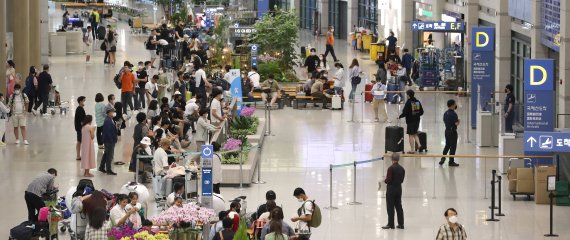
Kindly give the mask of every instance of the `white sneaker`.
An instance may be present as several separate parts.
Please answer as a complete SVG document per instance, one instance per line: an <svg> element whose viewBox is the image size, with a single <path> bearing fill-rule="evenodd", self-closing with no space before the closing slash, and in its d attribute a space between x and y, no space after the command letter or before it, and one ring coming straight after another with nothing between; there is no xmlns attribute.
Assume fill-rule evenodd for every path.
<svg viewBox="0 0 570 240"><path fill-rule="evenodd" d="M29 145L29 142L26 140L24 140L24 144L27 145Z"/></svg>
<svg viewBox="0 0 570 240"><path fill-rule="evenodd" d="M15 144L20 144L20 140L16 140Z"/></svg>

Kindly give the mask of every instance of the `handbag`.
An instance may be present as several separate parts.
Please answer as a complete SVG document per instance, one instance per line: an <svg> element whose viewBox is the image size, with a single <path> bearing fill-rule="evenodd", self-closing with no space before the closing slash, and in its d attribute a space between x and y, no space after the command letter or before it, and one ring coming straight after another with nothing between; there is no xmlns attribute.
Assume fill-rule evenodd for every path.
<svg viewBox="0 0 570 240"><path fill-rule="evenodd" d="M353 85L357 85L361 83L361 78L359 76L356 76L352 77L351 81Z"/></svg>
<svg viewBox="0 0 570 240"><path fill-rule="evenodd" d="M103 42L102 43L100 46L100 50L105 51L106 51L106 44L107 43Z"/></svg>

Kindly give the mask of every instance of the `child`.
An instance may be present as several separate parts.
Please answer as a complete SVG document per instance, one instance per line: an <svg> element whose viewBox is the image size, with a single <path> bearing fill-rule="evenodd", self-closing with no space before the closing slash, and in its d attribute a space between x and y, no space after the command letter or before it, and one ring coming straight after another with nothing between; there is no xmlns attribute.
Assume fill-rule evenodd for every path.
<svg viewBox="0 0 570 240"><path fill-rule="evenodd" d="M130 216L129 220L133 225L133 229L138 229L142 227L142 219L141 215L142 209L142 204L138 202L138 195L136 192L132 192L128 194L129 198L129 202L130 201L125 208L126 211L128 211L132 208L134 208L138 209L139 213L140 214L134 214Z"/></svg>
<svg viewBox="0 0 570 240"><path fill-rule="evenodd" d="M176 197L174 201L174 203L173 207L182 208L183 206L183 199L180 197Z"/></svg>

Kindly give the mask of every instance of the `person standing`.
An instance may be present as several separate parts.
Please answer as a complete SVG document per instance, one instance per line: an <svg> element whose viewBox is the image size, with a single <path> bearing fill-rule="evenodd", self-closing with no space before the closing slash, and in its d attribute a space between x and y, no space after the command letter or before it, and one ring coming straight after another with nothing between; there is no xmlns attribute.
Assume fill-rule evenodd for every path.
<svg viewBox="0 0 570 240"><path fill-rule="evenodd" d="M197 69L195 73L195 84L196 94L202 96L201 100L200 105L201 108L205 108L207 105L207 97L206 88L210 88L212 87L208 80L207 79L205 71L202 68L202 64L199 64L195 65L196 70Z"/></svg>
<svg viewBox="0 0 570 240"><path fill-rule="evenodd" d="M41 114L46 114L47 110L49 95L53 82L50 74L49 73L49 64L48 66L47 64L43 66L43 72L39 74L38 79L38 100L40 103L36 104L34 108L32 109L37 110L41 103L42 106Z"/></svg>
<svg viewBox="0 0 570 240"><path fill-rule="evenodd" d="M78 106L75 111L74 123L77 137L76 148L76 160L81 160L80 154L82 137L82 132L83 122L86 116L86 114L84 108L86 98L83 96L81 96L77 98Z"/></svg>
<svg viewBox="0 0 570 240"><path fill-rule="evenodd" d="M338 60L336 57L334 50L334 41L335 43L334 34L334 27L329 25L326 37L326 49L324 54L324 58L325 60L328 55L329 51L330 52L334 60L334 62L338 62Z"/></svg>
<svg viewBox="0 0 570 240"><path fill-rule="evenodd" d="M27 206L28 212L28 221L33 222L37 222L39 212L41 208L45 207L45 204L42 198L46 193L51 193L57 189L54 184L55 177L57 176L57 169L51 168L46 171L48 172L41 173L33 179L31 183L28 186L25 192L25 201Z"/></svg>
<svg viewBox="0 0 570 240"><path fill-rule="evenodd" d="M396 227L399 229L404 229L404 215L401 201L402 193L402 188L401 184L403 183L405 176L405 170L399 163L400 157L400 153L393 153L391 157L392 165L388 168L385 180L384 181L387 186L386 193L386 199L388 219L388 224L382 227L382 229L394 229L394 210L396 210L398 224Z"/></svg>
<svg viewBox="0 0 570 240"><path fill-rule="evenodd" d="M447 222L440 227L435 240L466 240L467 238L466 232L464 227L462 224L458 223L457 212L454 208L450 208L445 211L444 215L447 221Z"/></svg>
<svg viewBox="0 0 570 240"><path fill-rule="evenodd" d="M451 99L447 101L448 110L444 114L443 120L445 125L445 135L446 143L443 151L443 155L447 155L448 151L451 156L455 155L456 150L457 146L458 135L457 130L457 126L459 125L460 121L456 112L457 106L455 100ZM450 157L449 166L452 167L456 167L460 165L454 162L454 157ZM442 157L438 165L444 165L446 158Z"/></svg>
<svg viewBox="0 0 570 240"><path fill-rule="evenodd" d="M220 185L222 181L223 174L222 167L222 159L218 152L221 150L221 145L217 142L212 142L212 143L214 154L212 164L212 175L213 193L220 194Z"/></svg>
<svg viewBox="0 0 570 240"><path fill-rule="evenodd" d="M10 97L8 105L12 113L11 119L12 119L11 123L14 128L14 131L16 142L14 143L19 144L20 142L19 137L19 133L18 129L20 129L24 144L29 146L29 142L27 140L27 133L26 129L27 123L27 119L25 114L29 100L25 93L21 92L21 88L20 84L16 84L14 88L14 94Z"/></svg>
<svg viewBox="0 0 570 240"><path fill-rule="evenodd" d="M28 77L26 79L24 89L24 93L27 95L30 102L28 105L27 110L28 113L31 113L35 102L36 102L37 90L38 86L37 71L35 67L31 65Z"/></svg>
<svg viewBox="0 0 570 240"><path fill-rule="evenodd" d="M87 115L82 122L81 135L82 139L81 140L81 168L84 169L84 177L94 177L89 171L96 167L95 150L94 144L95 130L96 127L91 125L94 118L90 115Z"/></svg>
<svg viewBox="0 0 570 240"><path fill-rule="evenodd" d="M208 140L208 131L212 132L217 130L220 128L213 125L208 122L208 118L209 110L206 108L200 108L199 111L200 116L197 121L196 128L195 141L197 148L196 152L197 151L201 151L201 146L205 144Z"/></svg>
<svg viewBox="0 0 570 240"><path fill-rule="evenodd" d="M412 154L416 153L417 149L421 149L422 147L419 139L418 132L420 121L422 116L424 112L422 105L415 97L415 92L411 89L406 91L406 92L408 98L406 102L402 114L398 117L400 119L405 117L407 126L407 133L409 136L409 141L411 149L412 150L407 153Z"/></svg>
<svg viewBox="0 0 570 240"><path fill-rule="evenodd" d="M154 63L157 57L157 48L158 42L157 37L157 33L156 29L152 29L149 37L146 42L146 48L149 52L150 56L150 61L152 66L153 65L154 67Z"/></svg>
<svg viewBox="0 0 570 240"><path fill-rule="evenodd" d="M388 41L388 50L389 56L392 53L396 54L396 45L398 40L397 39L394 35L394 32L390 30L389 37L385 39Z"/></svg>
<svg viewBox="0 0 570 240"><path fill-rule="evenodd" d="M354 58L349 68L349 78L351 81L351 91L349 95L349 100L352 102L354 102L355 95L356 89L360 83L359 81L361 80L355 81L361 77L359 77L360 73L360 69L358 60L355 58Z"/></svg>
<svg viewBox="0 0 570 240"><path fill-rule="evenodd" d="M214 88L211 95L212 99L210 106L210 115L211 123L215 126L221 126L223 121L227 118L222 114L222 110L223 112L221 100L222 102L222 92L219 88Z"/></svg>
<svg viewBox="0 0 570 240"><path fill-rule="evenodd" d="M145 67L143 62L141 60L138 64L138 68L136 72L135 89L134 100L135 110L139 110L140 109L144 110L146 108L145 99L145 95L146 91L145 88L146 84L148 81L148 74Z"/></svg>
<svg viewBox="0 0 570 240"><path fill-rule="evenodd" d="M95 97L95 121L97 129L96 133L98 146L99 146L99 150L103 148L102 133L104 121L106 116L106 112L105 108L104 97L101 93L97 93Z"/></svg>
<svg viewBox="0 0 570 240"><path fill-rule="evenodd" d="M117 35L113 30L109 29L109 31L106 37L105 42L106 49L109 54L109 63L113 66L114 66L116 59L116 55L115 57L117 45Z"/></svg>
<svg viewBox="0 0 570 240"><path fill-rule="evenodd" d="M106 112L107 116L104 122L103 129L104 155L103 153L100 165L98 170L103 173L107 173L109 175L118 175L112 171L112 163L114 156L114 151L115 145L117 141L117 129L116 125L113 120L113 117L115 117L115 109L108 109Z"/></svg>
<svg viewBox="0 0 570 240"><path fill-rule="evenodd" d="M147 105L150 105L150 102L153 100L157 100L158 94L158 83L159 77L158 75L154 75L145 85L145 88L147 100Z"/></svg>
<svg viewBox="0 0 570 240"><path fill-rule="evenodd" d="M334 82L334 91L336 95L340 95L342 92L342 90L345 85L346 75L344 71L344 67L343 67L342 63L335 63L335 68L336 66L337 70L333 78Z"/></svg>
<svg viewBox="0 0 570 240"><path fill-rule="evenodd" d="M401 59L402 59L402 64L403 66L406 70L406 76L410 77L410 74L413 66L414 58L409 52L409 51L406 47L403 51L404 53Z"/></svg>
<svg viewBox="0 0 570 240"><path fill-rule="evenodd" d="M108 51L107 50L106 45L103 50L104 50L105 53L104 58L104 64L109 64L110 62L110 56ZM110 30L110 25L107 25L105 31L104 35L102 37L104 38L101 38L101 36L97 35L97 39L100 40L104 40L108 34Z"/></svg>
<svg viewBox="0 0 570 240"><path fill-rule="evenodd" d="M305 62L303 66L307 68L307 77L309 78L316 69L320 64L320 59L316 54L316 50L315 48L311 48L310 50L310 54L307 58L306 56Z"/></svg>
<svg viewBox="0 0 570 240"><path fill-rule="evenodd" d="M379 80L377 79L373 86L371 90L374 97L372 104L373 110L374 110L375 122L380 122L379 114L379 112L382 117L382 122L384 122L389 121L386 110L385 102L386 96L387 87L385 83L385 77L384 80L377 81Z"/></svg>
<svg viewBox="0 0 570 240"><path fill-rule="evenodd" d="M14 64L13 60L8 60L6 66L6 78L7 96L8 98L12 95L14 91L14 87L16 83L17 75L16 77L15 62Z"/></svg>
<svg viewBox="0 0 570 240"><path fill-rule="evenodd" d="M309 198L303 189L299 187L294 190L294 196L298 201L302 203L301 207L297 210L297 217L292 217L291 220L293 222L299 222L297 232L299 240L309 240L311 235L311 229L309 223L312 219L312 215L314 210L314 206L313 201L309 200Z"/></svg>
<svg viewBox="0 0 570 240"><path fill-rule="evenodd" d="M135 93L134 84L135 86L135 77L131 69L133 66L129 61L125 61L122 69L120 73L121 85L121 100L123 107L123 113L127 114L127 105L132 112L136 106L133 106L133 96Z"/></svg>
<svg viewBox="0 0 570 240"><path fill-rule="evenodd" d="M92 29L91 28L93 36L97 35L96 34L96 30L100 21L100 16L97 10L96 9L92 9L94 10L90 13L89 20L89 21L91 25Z"/></svg>
<svg viewBox="0 0 570 240"><path fill-rule="evenodd" d="M168 80L163 68L160 68L158 72L158 74L159 78L157 83L158 89L158 95L157 99L162 99L166 94L166 90L168 86Z"/></svg>
<svg viewBox="0 0 570 240"><path fill-rule="evenodd" d="M0 94L0 135L2 139L0 142L0 147L2 147L6 146L6 143L4 141L5 137L6 125L8 117L10 110L4 103L5 103L5 99L3 94L1 92Z"/></svg>
<svg viewBox="0 0 570 240"><path fill-rule="evenodd" d="M505 101L504 107L505 123L505 132L511 133L513 132L514 112L515 97L513 93L513 87L511 84L507 84L505 88L505 92L507 95Z"/></svg>
<svg viewBox="0 0 570 240"><path fill-rule="evenodd" d="M88 25L87 30L84 34L83 39L83 41L85 45L86 60L86 64L90 64L90 57L93 52L93 48L94 36L96 36L92 34L92 27Z"/></svg>

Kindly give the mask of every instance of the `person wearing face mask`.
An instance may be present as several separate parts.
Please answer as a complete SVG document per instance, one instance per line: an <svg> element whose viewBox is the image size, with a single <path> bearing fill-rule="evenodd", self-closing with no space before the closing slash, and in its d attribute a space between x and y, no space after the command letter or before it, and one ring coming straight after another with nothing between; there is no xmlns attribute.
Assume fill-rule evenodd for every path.
<svg viewBox="0 0 570 240"><path fill-rule="evenodd" d="M253 92L253 84L251 80L249 79L245 73L246 72L242 72L241 76L242 82L241 81L242 91L242 95L244 98L247 97L247 101L249 102L253 102L254 101Z"/></svg>
<svg viewBox="0 0 570 240"><path fill-rule="evenodd" d="M327 63L326 59L325 59L323 54L320 54L319 57L320 62L319 65L322 70L324 70L328 71L330 69L328 64Z"/></svg>
<svg viewBox="0 0 570 240"><path fill-rule="evenodd" d="M210 105L210 113L211 123L216 126L221 126L221 124L226 118L222 113L222 105L221 101L223 97L222 92L223 91L217 88L213 88L211 96L213 98Z"/></svg>
<svg viewBox="0 0 570 240"><path fill-rule="evenodd" d="M133 97L135 110L144 109L146 108L145 99L146 89L145 91L146 84L148 81L148 76L149 76L146 70L145 64L141 60L138 64L138 68L136 72L135 88L135 92Z"/></svg>
<svg viewBox="0 0 570 240"><path fill-rule="evenodd" d="M270 106L274 105L278 98L280 97L279 92L281 89L278 83L274 79L274 75L269 73L268 78L268 79L261 84L262 94L262 101L267 103L267 98L271 98L270 105Z"/></svg>
<svg viewBox="0 0 570 240"><path fill-rule="evenodd" d="M307 68L307 76L310 77L311 75L316 69L320 64L321 59L316 55L316 50L315 48L311 48L310 51L310 56L307 57L303 66Z"/></svg>
<svg viewBox="0 0 570 240"><path fill-rule="evenodd" d="M505 88L505 92L507 95L505 101L504 107L505 125L505 132L511 133L513 132L514 112L515 97L513 93L513 87L511 84L507 84Z"/></svg>
<svg viewBox="0 0 570 240"><path fill-rule="evenodd" d="M129 201L129 200L128 196L124 194L120 194L117 198L117 203L110 211L110 217L111 221L115 223L115 225L120 226L122 226L128 223L131 216L131 215L138 214L139 209L135 207L133 207L126 211L126 207Z"/></svg>
<svg viewBox="0 0 570 240"><path fill-rule="evenodd" d="M4 96L1 92L0 95L0 137L1 135L3 140L5 137L4 138L5 133L7 120L8 118L8 114L10 111L10 109L4 104L5 100ZM6 146L5 142L3 141L4 140L0 141L0 147L2 147Z"/></svg>
<svg viewBox="0 0 570 240"><path fill-rule="evenodd" d="M327 56L329 52L330 52L334 60L334 62L338 62L338 60L335 54L334 49L334 40L335 42L334 35L334 27L329 25L326 37L326 50L324 54L324 58L325 60Z"/></svg>
<svg viewBox="0 0 570 240"><path fill-rule="evenodd" d="M50 74L49 73L49 64L48 66L47 64L43 66L43 72L39 74L38 79L38 101L33 109L34 111L38 109L41 103L42 107L41 114L46 114L47 110L48 101L49 97L49 93L51 89L53 82L53 81Z"/></svg>
<svg viewBox="0 0 570 240"><path fill-rule="evenodd" d="M467 238L466 232L464 227L462 224L458 223L457 212L454 208L450 208L445 211L444 215L448 221L440 227L435 240L466 240Z"/></svg>
<svg viewBox="0 0 570 240"><path fill-rule="evenodd" d="M25 113L26 113L27 105L29 104L29 100L25 93L22 92L20 84L15 84L14 91L13 95L10 97L8 105L12 113L11 120L12 126L14 127L14 131L16 142L14 143L18 144L20 143L19 136L19 130L20 128L24 144L27 145L29 144L26 137L27 133L26 131L27 121Z"/></svg>
<svg viewBox="0 0 570 240"><path fill-rule="evenodd" d="M36 98L37 94L36 95L38 85L37 72L36 67L32 66L31 65L29 74L27 78L26 78L24 90L25 94L27 95L30 100L30 104L28 104L28 108L27 109L28 113L31 113L35 102L36 102Z"/></svg>
<svg viewBox="0 0 570 240"><path fill-rule="evenodd" d="M200 108L199 113L200 116L197 121L196 128L195 140L197 148L196 152L197 151L201 151L201 146L205 144L208 139L208 131L212 132L217 130L221 128L214 125L210 124L208 120L208 115L209 111L206 107L206 109Z"/></svg>
<svg viewBox="0 0 570 240"><path fill-rule="evenodd" d="M166 188L166 175L169 168L177 165L174 163L171 165L168 164L168 154L166 151L170 149L171 141L169 138L160 139L159 146L155 151L153 156L154 166L154 172L155 176L161 176L161 184L160 189L156 190L161 193L163 193L159 194L164 196Z"/></svg>
<svg viewBox="0 0 570 240"><path fill-rule="evenodd" d="M103 131L104 153L102 157L100 165L98 170L103 173L110 175L118 175L112 171L112 163L114 156L114 150L117 140L117 130L116 125L113 119L116 115L114 108L106 110L107 116L103 125Z"/></svg>
<svg viewBox="0 0 570 240"><path fill-rule="evenodd" d="M166 94L166 90L168 86L168 79L165 73L163 68L160 68L158 72L158 77L159 77L157 82L158 90L158 95L157 99L162 99Z"/></svg>
<svg viewBox="0 0 570 240"><path fill-rule="evenodd" d="M230 205L230 209L228 212L228 217L233 220L232 228L231 228L233 232L236 232L239 226L240 222L240 217L241 205L240 203L236 201L232 201Z"/></svg>
<svg viewBox="0 0 570 240"><path fill-rule="evenodd" d="M388 224L382 227L382 229L394 229L394 210L396 210L397 216L398 225L396 228L400 229L404 229L404 217L403 210L401 202L402 192L402 184L404 180L405 176L405 169L399 164L400 154L398 153L393 153L391 157L392 165L388 168L385 180L384 181L387 186L386 193L386 199L388 219Z"/></svg>
<svg viewBox="0 0 570 240"><path fill-rule="evenodd" d="M305 192L302 188L296 188L293 195L297 199L299 203L302 203L301 207L298 209L297 213L298 217L292 217L291 220L293 222L298 222L298 228L295 230L300 240L306 240L310 239L311 233L311 228L308 223L311 221L314 208L314 201L310 200L309 199Z"/></svg>
<svg viewBox="0 0 570 240"><path fill-rule="evenodd" d="M399 86L401 91L405 90L406 86L408 83L408 78L406 74L406 69L401 65L403 64L398 64L397 67L398 69L396 73ZM401 92L400 94L400 96L401 104L404 100L404 96Z"/></svg>
<svg viewBox="0 0 570 240"><path fill-rule="evenodd" d="M455 100L451 99L447 101L448 110L444 114L443 120L445 124L446 129L445 130L445 135L446 143L443 151L443 155L447 155L448 151L451 156L455 155L457 144L458 137L457 128L460 122L460 121L456 112L457 106ZM449 167L456 167L460 165L454 162L454 158L450 156ZM438 165L444 165L446 158L442 157Z"/></svg>
<svg viewBox="0 0 570 240"><path fill-rule="evenodd" d="M394 35L395 35L393 31L390 31L389 36L389 37L385 39L388 41L388 53L395 53L396 51L396 45L398 40L397 39Z"/></svg>

